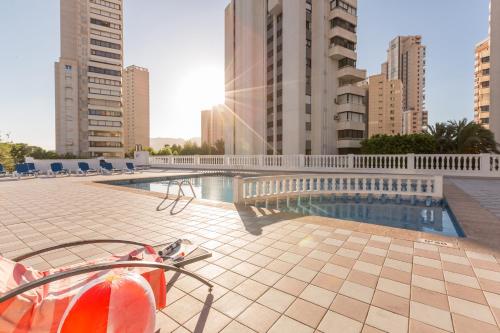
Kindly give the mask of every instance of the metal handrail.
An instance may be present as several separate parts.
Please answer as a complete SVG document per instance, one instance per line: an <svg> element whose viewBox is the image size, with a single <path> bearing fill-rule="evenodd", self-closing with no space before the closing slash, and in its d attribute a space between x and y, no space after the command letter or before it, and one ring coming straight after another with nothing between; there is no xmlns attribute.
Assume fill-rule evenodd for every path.
<svg viewBox="0 0 500 333"><path fill-rule="evenodd" d="M194 189L190 180L188 179L181 180L179 183L179 181L174 179L175 180L170 180L168 183L166 197L168 198L171 184L176 184L179 188L176 199L177 201L181 196L181 192L183 197L185 194L183 190L182 189L182 185L185 184L189 185L192 192L193 197L196 198L196 195Z"/></svg>

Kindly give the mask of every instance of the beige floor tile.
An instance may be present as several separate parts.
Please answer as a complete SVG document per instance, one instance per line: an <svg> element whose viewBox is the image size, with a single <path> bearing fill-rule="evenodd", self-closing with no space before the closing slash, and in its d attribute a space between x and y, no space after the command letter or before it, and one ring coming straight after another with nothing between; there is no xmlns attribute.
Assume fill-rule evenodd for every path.
<svg viewBox="0 0 500 333"><path fill-rule="evenodd" d="M497 326L486 323L482 321L476 320L468 317L453 313L452 315L454 327L456 333L468 333L472 332L489 333L500 333L500 329Z"/></svg>
<svg viewBox="0 0 500 333"><path fill-rule="evenodd" d="M350 318L334 312L328 311L321 322L318 328L321 332L328 333L335 333L339 332L346 333L360 333L362 329L363 324Z"/></svg>
<svg viewBox="0 0 500 333"><path fill-rule="evenodd" d="M386 258L385 263L384 261L384 266L387 267L399 270L410 273L412 270L412 264L402 261L389 258Z"/></svg>
<svg viewBox="0 0 500 333"><path fill-rule="evenodd" d="M251 333L256 332L251 329L236 321L233 321L225 327L221 332L222 333Z"/></svg>
<svg viewBox="0 0 500 333"><path fill-rule="evenodd" d="M294 267L294 265L283 261L279 260L276 259L268 264L266 267L268 269L281 274L286 274L290 269Z"/></svg>
<svg viewBox="0 0 500 333"><path fill-rule="evenodd" d="M349 281L345 281L341 288L339 292L341 294L361 301L366 303L370 303L373 297L374 289L355 283Z"/></svg>
<svg viewBox="0 0 500 333"><path fill-rule="evenodd" d="M233 289L233 291L251 300L255 300L261 296L268 288L269 287L265 285L250 279L247 279Z"/></svg>
<svg viewBox="0 0 500 333"><path fill-rule="evenodd" d="M272 310L262 305L257 303L253 303L242 313L236 318L236 320L248 327L258 332L267 332L269 328L273 325L280 316L278 312Z"/></svg>
<svg viewBox="0 0 500 333"><path fill-rule="evenodd" d="M375 288L378 282L378 276L370 274L360 271L356 270L352 270L349 274L347 278L348 281L360 284L371 288Z"/></svg>
<svg viewBox="0 0 500 333"><path fill-rule="evenodd" d="M370 246L366 246L363 251L363 252L367 253L384 257L387 255L387 250L375 247Z"/></svg>
<svg viewBox="0 0 500 333"><path fill-rule="evenodd" d="M335 312L343 315L359 322L364 323L369 309L369 304L360 301L349 297L344 296L339 294L335 298L330 308L331 310Z"/></svg>
<svg viewBox="0 0 500 333"><path fill-rule="evenodd" d="M500 295L488 292L484 292L484 294L487 300L488 304L492 307L500 309Z"/></svg>
<svg viewBox="0 0 500 333"><path fill-rule="evenodd" d="M406 254L413 254L413 247L409 247L397 245L393 243L393 244L390 245L389 250L392 251L398 252Z"/></svg>
<svg viewBox="0 0 500 333"><path fill-rule="evenodd" d="M413 267L412 274L421 276L438 280L444 281L444 278L443 271L440 269L433 268L431 267L414 264Z"/></svg>
<svg viewBox="0 0 500 333"><path fill-rule="evenodd" d="M489 270L478 268L474 268L474 270L478 278L482 278L490 280L497 282L500 282L500 272L497 272Z"/></svg>
<svg viewBox="0 0 500 333"><path fill-rule="evenodd" d="M362 261L357 261L353 267L354 270L358 270L364 272L377 276L380 275L381 270L381 266L370 263L369 263Z"/></svg>
<svg viewBox="0 0 500 333"><path fill-rule="evenodd" d="M413 319L410 319L409 329L409 333L446 333L447 331L438 328L424 323Z"/></svg>
<svg viewBox="0 0 500 333"><path fill-rule="evenodd" d="M284 332L305 333L311 333L315 331L311 328L301 323L286 316L282 316L273 326L268 332L269 333L280 333Z"/></svg>
<svg viewBox="0 0 500 333"><path fill-rule="evenodd" d="M166 315L175 320L178 324L183 324L201 311L203 307L203 303L199 301L193 297L186 295L172 304L166 307L163 311Z"/></svg>
<svg viewBox="0 0 500 333"><path fill-rule="evenodd" d="M320 260L314 259L309 257L305 257L298 265L312 270L315 271L320 271L323 267L325 264L325 262Z"/></svg>
<svg viewBox="0 0 500 333"><path fill-rule="evenodd" d="M251 279L252 279L265 285L270 286L274 285L275 283L283 277L283 275L272 271L267 269L261 269L261 270L252 276Z"/></svg>
<svg viewBox="0 0 500 333"><path fill-rule="evenodd" d="M409 284L411 283L411 272L405 272L401 270L396 269L385 266L383 266L382 269L380 277L382 277L395 281L402 283Z"/></svg>
<svg viewBox="0 0 500 333"><path fill-rule="evenodd" d="M445 286L444 282L439 280L421 276L413 274L412 277L412 285L438 292L440 292L444 294L446 293Z"/></svg>
<svg viewBox="0 0 500 333"><path fill-rule="evenodd" d="M359 257L360 253L360 251L353 250L345 248L345 246L344 244L344 248L342 248L337 251L337 255L342 256L353 259L357 259Z"/></svg>
<svg viewBox="0 0 500 333"><path fill-rule="evenodd" d="M317 327L327 310L325 308L299 298L288 308L285 314L289 317L309 326L313 328Z"/></svg>
<svg viewBox="0 0 500 333"><path fill-rule="evenodd" d="M331 238L327 238L322 242L328 245L332 245L334 246L341 247L343 245L344 241L336 239Z"/></svg>
<svg viewBox="0 0 500 333"><path fill-rule="evenodd" d="M310 284L304 290L299 296L299 297L312 303L316 304L325 308L329 308L329 307L336 295L337 294L333 292Z"/></svg>
<svg viewBox="0 0 500 333"><path fill-rule="evenodd" d="M284 312L289 306L296 298L293 296L273 288L271 288L262 295L257 301L259 303L279 312Z"/></svg>
<svg viewBox="0 0 500 333"><path fill-rule="evenodd" d="M308 257L326 262L326 261L330 260L333 255L334 254L322 251L316 250L312 250L308 255Z"/></svg>
<svg viewBox="0 0 500 333"><path fill-rule="evenodd" d="M440 260L431 259L423 257L418 256L414 256L414 264L423 265L421 266L426 266L438 269L442 269L442 265Z"/></svg>
<svg viewBox="0 0 500 333"><path fill-rule="evenodd" d="M184 324L183 326L192 332L216 333L221 331L230 321L231 323L231 318L224 315L216 310L206 307L197 315Z"/></svg>
<svg viewBox="0 0 500 333"><path fill-rule="evenodd" d="M309 283L316 276L317 272L300 266L296 266L290 270L286 275L293 278Z"/></svg>
<svg viewBox="0 0 500 333"><path fill-rule="evenodd" d="M417 320L422 322L448 331L453 332L453 327L450 312L441 309L417 302L411 301L410 304L410 318Z"/></svg>
<svg viewBox="0 0 500 333"><path fill-rule="evenodd" d="M240 260L229 256L224 256L226 257L223 257L214 262L214 264L227 269L230 269L241 263L241 261Z"/></svg>
<svg viewBox="0 0 500 333"><path fill-rule="evenodd" d="M321 272L327 274L343 279L346 279L350 271L350 269L334 264L328 263L322 268Z"/></svg>
<svg viewBox="0 0 500 333"><path fill-rule="evenodd" d="M394 313L371 305L367 317L366 324L389 333L404 333L408 331L408 318Z"/></svg>
<svg viewBox="0 0 500 333"><path fill-rule="evenodd" d="M449 282L469 287L471 288L480 289L480 286L478 280L474 277L469 276L457 273L450 272L444 271L444 277L446 282Z"/></svg>
<svg viewBox="0 0 500 333"><path fill-rule="evenodd" d="M278 257L279 260L290 263L291 264L297 264L302 260L304 256L288 252L286 252L284 253Z"/></svg>
<svg viewBox="0 0 500 333"><path fill-rule="evenodd" d="M231 268L231 272L232 271L239 274L243 276L250 276L254 274L261 269L260 267L246 262L242 262L242 263L235 266L236 267Z"/></svg>
<svg viewBox="0 0 500 333"><path fill-rule="evenodd" d="M292 295L297 296L304 290L307 285L308 284L304 282L287 276L285 276L277 282L273 287L276 289L280 290Z"/></svg>
<svg viewBox="0 0 500 333"><path fill-rule="evenodd" d="M436 307L445 311L449 311L448 297L444 294L419 287L413 286L411 289L411 300L420 303Z"/></svg>
<svg viewBox="0 0 500 333"><path fill-rule="evenodd" d="M213 281L214 282L228 289L232 289L247 279L243 276L230 271L226 271L215 278Z"/></svg>
<svg viewBox="0 0 500 333"><path fill-rule="evenodd" d="M355 259L344 256L336 255L334 255L329 261L330 263L350 269L352 268L356 261Z"/></svg>
<svg viewBox="0 0 500 333"><path fill-rule="evenodd" d="M236 293L230 291L216 301L214 302L213 306L215 309L232 318L235 318L249 306L252 302L252 301Z"/></svg>
<svg viewBox="0 0 500 333"><path fill-rule="evenodd" d="M380 278L377 285L376 289L401 297L406 298L410 298L410 285L391 280L390 279Z"/></svg>
<svg viewBox="0 0 500 333"><path fill-rule="evenodd" d="M371 304L378 307L401 315L407 317L409 316L409 301L407 298L403 298L392 294L377 290L375 293Z"/></svg>
<svg viewBox="0 0 500 333"><path fill-rule="evenodd" d="M168 333L173 331L180 326L179 325L179 324L159 310L156 315L158 333Z"/></svg>
<svg viewBox="0 0 500 333"><path fill-rule="evenodd" d="M311 283L312 284L323 288L331 291L338 292L343 284L344 280L331 275L326 274L322 273L318 273Z"/></svg>
<svg viewBox="0 0 500 333"><path fill-rule="evenodd" d="M475 303L465 300L450 296L449 297L449 303L451 312L455 313L472 318L478 320L491 324L495 325L495 320L488 306L483 305Z"/></svg>
<svg viewBox="0 0 500 333"><path fill-rule="evenodd" d="M470 265L470 263L466 257L453 255L449 254L441 253L441 260L458 264L466 265Z"/></svg>

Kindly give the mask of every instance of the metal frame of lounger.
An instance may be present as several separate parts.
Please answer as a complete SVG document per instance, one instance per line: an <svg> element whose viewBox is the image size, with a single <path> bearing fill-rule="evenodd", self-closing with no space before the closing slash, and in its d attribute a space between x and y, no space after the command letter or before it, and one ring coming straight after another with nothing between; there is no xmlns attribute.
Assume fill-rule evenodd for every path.
<svg viewBox="0 0 500 333"><path fill-rule="evenodd" d="M208 281L202 277L192 272L185 270L182 267L191 263L211 257L211 253L207 253L172 264L168 264L144 261L119 261L108 263L101 263L88 266L81 266L61 272L55 273L19 286L7 292L0 297L0 303L19 295L27 291L49 283L73 276L117 268L137 267L148 268L158 268L166 271L170 270L187 275L201 282L209 287L209 292L212 291L213 285ZM96 240L79 241L62 244L31 252L17 257L13 259L15 263L42 253L57 249L88 244L109 243L116 243L142 246L142 247L151 245L138 242L123 240L96 239Z"/></svg>

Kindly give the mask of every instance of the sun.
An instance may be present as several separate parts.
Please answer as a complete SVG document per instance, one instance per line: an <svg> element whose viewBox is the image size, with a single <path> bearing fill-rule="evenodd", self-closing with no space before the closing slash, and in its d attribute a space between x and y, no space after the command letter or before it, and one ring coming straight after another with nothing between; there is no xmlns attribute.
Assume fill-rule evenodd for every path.
<svg viewBox="0 0 500 333"><path fill-rule="evenodd" d="M172 129L168 135L186 138L201 136L201 111L209 109L216 105L223 104L225 95L224 88L224 69L220 68L207 66L208 67L201 67L188 69L183 78L179 81L172 97L174 99L173 104L174 110L167 110L170 119L179 125Z"/></svg>

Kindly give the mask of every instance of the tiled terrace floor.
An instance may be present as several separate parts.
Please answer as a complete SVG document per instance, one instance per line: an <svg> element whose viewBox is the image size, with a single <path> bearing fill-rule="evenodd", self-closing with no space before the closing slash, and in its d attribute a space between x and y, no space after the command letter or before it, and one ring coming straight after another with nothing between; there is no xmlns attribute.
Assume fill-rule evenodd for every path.
<svg viewBox="0 0 500 333"><path fill-rule="evenodd" d="M161 198L84 183L98 178L67 178L14 181L0 181L0 253L8 257L58 243L81 239L110 238L132 239L157 244L182 236L213 250L212 259L189 266L216 284L211 296L206 287L188 277L169 274L168 307L159 314L160 332L429 332L500 332L500 258L496 252L467 251L454 247L442 247L416 241L422 234L398 231L390 228L369 228L363 224L308 217L294 217L232 208L227 205L204 205L194 201L182 210L185 202L179 203L173 214L159 206ZM114 246L88 246L54 252L26 262L38 269L70 264L124 249Z"/></svg>

